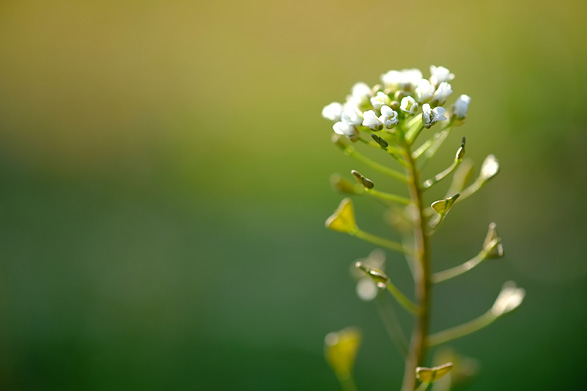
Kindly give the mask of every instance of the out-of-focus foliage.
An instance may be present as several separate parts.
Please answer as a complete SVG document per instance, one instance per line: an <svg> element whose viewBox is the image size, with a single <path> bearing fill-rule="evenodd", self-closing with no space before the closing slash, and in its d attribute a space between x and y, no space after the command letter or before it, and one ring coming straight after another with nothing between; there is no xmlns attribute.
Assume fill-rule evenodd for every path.
<svg viewBox="0 0 587 391"><path fill-rule="evenodd" d="M462 136L467 136L467 156L477 161L494 152L502 170L483 192L455 206L435 238L433 261L439 271L475 256L492 220L499 225L506 257L486 263L450 286L438 286L434 331L464 320L477 308L491 305L503 281L512 278L527 289L526 301L517 314L453 345L459 354L478 359L480 376L468 383L468 390L509 389L558 390L579 388L587 322L587 264L584 260L585 183L587 135L583 107L587 84L582 82L587 59L584 49L586 3L581 1L403 2L267 1L240 2L140 1L7 1L0 6L0 389L13 390L208 390L324 390L338 387L323 358L323 335L345 324L360 326L364 334L355 369L357 382L374 391L389 389L384 379L401 376L401 363L371 307L358 299L347 266L374 248L358 241L345 241L322 224L342 197L330 189L329 175L336 170L348 179L351 169L363 170L330 144L329 122L319 117L323 106L343 95L360 76L372 85L387 69L443 64L457 75L452 86L472 97L467 123L446 142L458 147ZM387 253L387 268L398 282L409 274L398 255ZM446 167L454 160L454 150L448 148L428 166ZM381 208L357 201L357 215L381 215ZM369 176L379 187L394 190L392 182ZM439 185L437 200L448 190Z"/></svg>

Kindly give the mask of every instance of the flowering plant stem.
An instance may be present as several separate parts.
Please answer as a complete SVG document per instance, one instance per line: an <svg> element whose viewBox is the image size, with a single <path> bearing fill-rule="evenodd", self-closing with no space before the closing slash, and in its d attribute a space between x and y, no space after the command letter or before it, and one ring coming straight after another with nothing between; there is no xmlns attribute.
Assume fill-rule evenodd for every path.
<svg viewBox="0 0 587 391"><path fill-rule="evenodd" d="M412 156L411 146L403 142L404 154L407 164L408 186L411 200L416 209L413 231L414 242L413 273L415 284L415 295L419 309L409 348L409 352L406 362L402 387L402 391L413 391L416 387L416 379L414 375L417 367L424 362L426 350L426 336L428 331L429 317L430 291L431 284L430 279L430 263L429 242L426 232L426 219L424 214L425 210L420 183L419 172L416 166L416 162Z"/></svg>
<svg viewBox="0 0 587 391"><path fill-rule="evenodd" d="M327 228L344 233L405 255L412 274L414 285L414 299L407 298L393 283L382 267L385 259L372 258L361 259L353 265L371 280L357 286L357 293L364 301L378 299L378 309L386 328L405 360L405 366L401 391L423 391L431 389L433 382L453 369L452 361L429 369L424 366L428 349L472 333L486 327L500 317L517 309L524 299L525 291L511 282L505 283L494 304L488 312L466 323L429 336L431 290L432 284L446 281L462 275L476 267L486 259L503 257L502 241L497 234L495 223L491 223L481 252L469 261L437 273L431 274L430 238L454 206L478 191L499 172L499 164L494 155L487 156L475 181L468 185L472 167L467 160L463 161L465 150L465 137L451 165L422 183L422 169L446 140L452 128L464 124L471 97L460 95L448 111L442 106L453 91L449 81L455 77L447 68L431 66L431 77L425 80L418 69L390 71L382 76L383 84L370 87L364 83L355 84L345 103L333 102L323 109L322 116L334 122L333 129L336 134L332 141L346 153L369 168L408 186L409 197L380 191L375 182L354 169L350 172L360 185L336 179L336 189L351 195L367 195L385 205L394 204L391 210L394 214L389 221L403 237L403 242L398 242L360 230L355 216L353 204L350 198L343 199L338 208L326 221ZM359 331L346 329L336 333L328 334L325 342L327 359L336 373L350 374L360 339ZM412 332L408 343L390 303L380 301L377 289L387 289L399 304L414 317ZM362 154L352 144L357 142L380 151L384 151L401 165L403 172L387 167ZM454 177L446 196L429 204L424 202L424 192L450 176ZM422 134L428 134L428 139L416 145L417 138ZM426 131L439 122L433 134ZM340 379L344 390L349 390L350 386ZM361 135L369 135L373 141L363 139Z"/></svg>

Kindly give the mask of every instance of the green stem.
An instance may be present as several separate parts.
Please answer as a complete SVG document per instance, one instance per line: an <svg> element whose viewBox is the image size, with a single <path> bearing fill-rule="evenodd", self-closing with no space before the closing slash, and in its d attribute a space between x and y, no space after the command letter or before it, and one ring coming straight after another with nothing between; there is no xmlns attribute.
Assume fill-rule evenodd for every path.
<svg viewBox="0 0 587 391"><path fill-rule="evenodd" d="M377 245L399 252L405 254L407 253L402 244L394 241L379 237L363 231L359 229L355 232L351 234L359 238Z"/></svg>
<svg viewBox="0 0 587 391"><path fill-rule="evenodd" d="M449 122L443 129L435 134L431 139L427 141L412 154L412 157L420 163L422 168L426 164L429 159L433 157L440 147L444 142L450 133L452 124Z"/></svg>
<svg viewBox="0 0 587 391"><path fill-rule="evenodd" d="M417 315L420 309L402 293L395 285L390 282L388 282L386 289L391 293L398 303L403 307L409 312L415 315Z"/></svg>
<svg viewBox="0 0 587 391"><path fill-rule="evenodd" d="M381 199L398 203L403 205L407 205L411 202L410 199L397 195L389 193L381 192L373 189L369 189L365 188L365 192L373 196Z"/></svg>
<svg viewBox="0 0 587 391"><path fill-rule="evenodd" d="M449 167L440 173L436 175L432 178L427 180L423 183L423 187L424 189L428 189L437 183L444 179L454 171L461 164L462 160L455 160Z"/></svg>
<svg viewBox="0 0 587 391"><path fill-rule="evenodd" d="M404 359L407 357L408 351L407 342L397 317L391 303L385 303L382 301L386 298L379 294L376 301L378 312L390 337L398 348Z"/></svg>
<svg viewBox="0 0 587 391"><path fill-rule="evenodd" d="M358 152L355 148L351 146L347 146L344 150L345 154L354 158L359 161L376 170L390 177L400 181L406 183L408 180L405 175L398 171L389 168L385 166L375 162Z"/></svg>
<svg viewBox="0 0 587 391"><path fill-rule="evenodd" d="M405 154L408 165L408 184L411 199L416 208L414 224L414 243L415 249L413 271L417 304L420 309L412 335L410 345L410 350L403 377L402 391L413 391L416 387L416 368L424 362L426 350L426 336L428 331L430 296L430 259L428 238L426 234L426 220L424 214L424 205L420 183L419 173L409 145L404 142Z"/></svg>
<svg viewBox="0 0 587 391"><path fill-rule="evenodd" d="M477 255L468 261L462 264L446 270L439 272L433 274L431 278L432 283L440 283L461 275L472 269L478 265L487 258L487 252L484 248L484 250L480 251Z"/></svg>
<svg viewBox="0 0 587 391"><path fill-rule="evenodd" d="M497 318L490 310L484 314L477 318L461 325L436 333L428 336L427 346L429 347L437 346L453 340L473 333L492 324Z"/></svg>

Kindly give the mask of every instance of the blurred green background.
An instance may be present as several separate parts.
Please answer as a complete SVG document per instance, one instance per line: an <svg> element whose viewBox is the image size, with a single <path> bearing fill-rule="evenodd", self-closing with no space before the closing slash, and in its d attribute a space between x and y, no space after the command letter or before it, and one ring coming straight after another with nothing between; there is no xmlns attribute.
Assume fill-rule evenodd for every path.
<svg viewBox="0 0 587 391"><path fill-rule="evenodd" d="M479 163L488 153L496 153L503 171L481 192L454 210L434 239L434 270L460 263L478 252L489 222L497 221L507 255L435 290L434 331L474 318L490 307L503 282L512 279L527 290L526 302L516 314L452 345L461 353L479 360L482 372L467 390L575 390L584 388L584 353L587 346L587 263L585 257L586 124L585 110L587 55L585 48L587 3L579 0L466 2L332 1L72 1L3 1L0 7L0 390L339 390L338 384L323 359L324 334L354 324L365 332L357 362L355 375L362 390L394 390L401 381L402 365L371 304L357 299L349 272L351 261L367 255L373 246L324 229L323 223L343 197L330 189L329 174L363 168L330 145L331 124L319 116L323 105L343 99L355 81L373 84L388 69L444 65L456 74L453 90L473 96L467 125L455 131L431 167L447 167L462 136L467 135L467 154ZM383 210L361 198L356 203L359 224L375 226ZM403 289L410 291L405 264L399 255L388 253L388 270Z"/></svg>

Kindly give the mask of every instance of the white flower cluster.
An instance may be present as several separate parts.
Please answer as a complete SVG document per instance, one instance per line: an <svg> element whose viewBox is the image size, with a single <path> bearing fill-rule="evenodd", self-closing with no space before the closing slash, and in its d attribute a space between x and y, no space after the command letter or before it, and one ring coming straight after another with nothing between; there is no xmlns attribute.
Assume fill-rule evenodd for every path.
<svg viewBox="0 0 587 391"><path fill-rule="evenodd" d="M393 132L393 128L405 118L422 113L422 126L429 128L437 122L447 120L446 109L442 107L453 92L449 82L455 77L447 68L440 66L430 66L431 77L424 79L421 71L417 69L391 70L381 76L382 84L371 87L362 82L355 84L344 103L335 102L328 105L322 110L322 116L334 122L333 128L335 133L346 136L353 141L358 140L358 132L362 127L374 131L387 129ZM465 118L471 98L466 95L460 95L452 107L452 115L457 121Z"/></svg>

